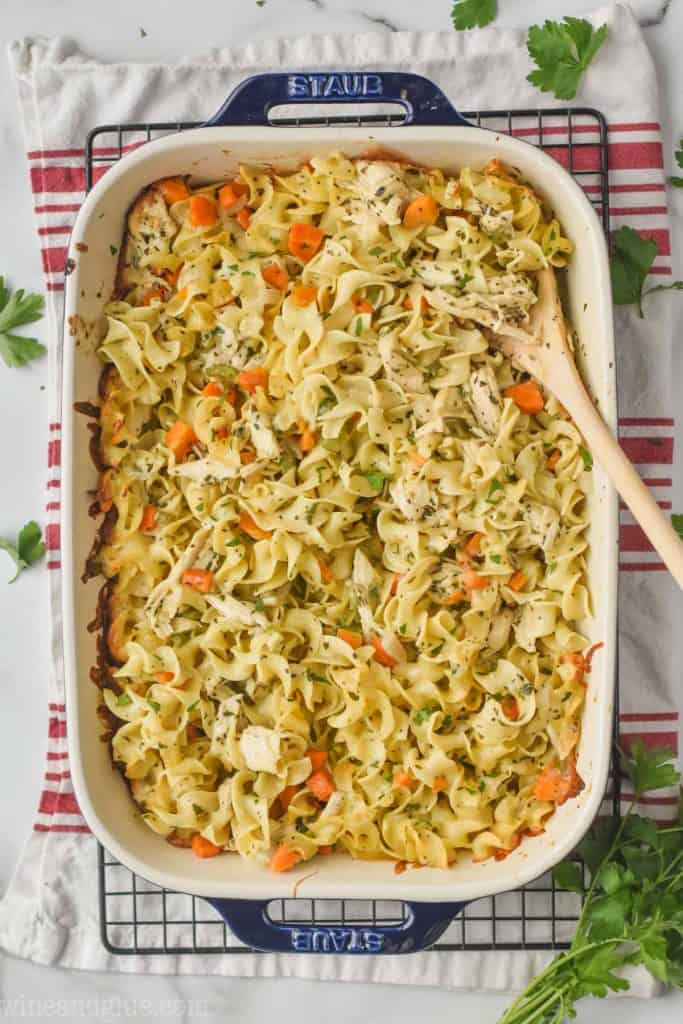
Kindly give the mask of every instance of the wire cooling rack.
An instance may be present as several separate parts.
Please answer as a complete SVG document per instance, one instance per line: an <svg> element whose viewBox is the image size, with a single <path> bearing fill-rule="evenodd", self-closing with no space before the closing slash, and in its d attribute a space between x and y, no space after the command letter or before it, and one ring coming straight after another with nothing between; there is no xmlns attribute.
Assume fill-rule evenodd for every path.
<svg viewBox="0 0 683 1024"><path fill-rule="evenodd" d="M98 855L101 940L109 952L122 955L189 954L241 954L254 952L235 938L217 912L201 898L163 889L131 873L100 845ZM557 887L549 874L521 889L471 903L431 949L435 951L484 950L559 950L567 948L579 917L581 897ZM463 112L465 117L477 126L517 137L537 146L561 163L584 189L608 233L609 222L607 123L597 110L578 107L563 110L541 109ZM303 925L374 927L405 924L408 908L399 901L276 899L267 908L271 920ZM140 123L99 126L89 133L86 145L86 183L88 189L126 153L153 139L194 127L198 123L195 122ZM392 114L354 116L284 117L272 122L288 126L399 125L403 119ZM619 773L615 762L602 814L619 812Z"/></svg>

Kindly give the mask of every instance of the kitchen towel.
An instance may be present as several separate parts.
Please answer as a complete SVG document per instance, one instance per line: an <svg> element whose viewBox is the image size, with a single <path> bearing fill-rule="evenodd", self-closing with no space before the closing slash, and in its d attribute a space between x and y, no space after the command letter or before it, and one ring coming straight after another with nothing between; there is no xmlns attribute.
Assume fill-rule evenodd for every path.
<svg viewBox="0 0 683 1024"><path fill-rule="evenodd" d="M415 71L434 79L455 103L467 109L533 108L554 103L526 83L529 67L524 31L491 29L468 33L396 33L275 39L236 50L225 48L173 64L105 64L91 59L65 38L14 42L10 50L25 128L31 186L49 299L50 420L46 535L52 611L52 675L49 681L50 723L45 779L33 833L0 908L0 946L10 953L39 962L69 967L140 972L273 976L424 984L495 990L519 988L548 960L548 954L529 952L432 952L400 958L230 955L117 957L100 943L97 913L96 843L80 813L71 785L66 740L60 601L60 463L62 339L61 323L67 239L85 189L84 144L88 131L99 124L207 119L241 79L258 71L292 69L394 69ZM613 229L627 222L658 242L658 254L653 270L659 284L671 280L669 228L654 66L633 13L621 4L595 12L592 22L609 22L609 37L584 79L576 102L602 111L609 123L610 199ZM673 669L676 650L674 585L633 519L623 510L621 525L620 585L621 731L625 741L636 735L652 744L677 746L681 695ZM671 505L674 424L671 406L671 301L668 296L649 301L644 322L631 310L617 311L621 441L665 509ZM665 818L674 814L676 794L658 794L648 811ZM640 995L653 994L657 985L640 975L631 991ZM505 939L519 938L512 923ZM624 90L624 68L628 68L629 88Z"/></svg>

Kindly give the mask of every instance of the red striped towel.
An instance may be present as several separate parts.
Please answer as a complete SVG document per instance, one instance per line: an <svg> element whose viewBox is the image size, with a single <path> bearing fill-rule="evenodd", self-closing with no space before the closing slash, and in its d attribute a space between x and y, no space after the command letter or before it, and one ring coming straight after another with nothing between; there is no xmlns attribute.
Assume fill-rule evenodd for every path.
<svg viewBox="0 0 683 1024"><path fill-rule="evenodd" d="M542 105L541 97L526 83L527 61L522 33L494 30L475 34L397 34L341 38L325 37L261 43L238 53L221 50L200 63L187 62L176 67L99 65L61 41L15 43L12 52L26 132L30 182L53 323L59 325L67 239L85 193L84 139L96 123L206 119L244 75L274 67L408 67L436 80L463 108L500 108L502 95L512 109ZM66 743L66 722L60 646L60 410L61 342L56 328L50 348L51 381L46 540L51 581L55 661L49 685L50 717L46 770L31 842L11 888L0 907L0 944L18 955L74 966L121 967L102 949L78 888L94 895L94 861L91 856L70 891L61 893L82 935L64 935L45 899L66 860L73 862L78 845L93 843L72 791ZM586 79L580 103L600 109L609 122L609 203L613 229L627 223L658 242L654 273L666 281L672 273L665 179L654 70L636 23L627 8L618 7L595 17L610 22L610 39ZM674 586L639 527L623 506L621 512L620 592L621 732L625 747L637 736L650 745L666 744L678 751L680 699L668 655L674 649ZM621 443L664 509L671 510L675 428L671 402L671 299L664 297L648 304L648 319L640 322L632 311L617 311ZM304 975L501 988L521 984L539 962L523 952L518 956L481 955L476 973L456 954L441 958L439 970L426 966L423 956L402 960L401 972L357 959L354 967L340 973L309 958L293 958L290 973ZM251 958L189 958L156 958L153 969L250 974L261 970ZM592 172L600 167L595 120L577 117L573 131L583 145L575 151L574 168ZM663 792L646 800L648 813L665 821L675 815L676 794ZM546 129L551 154L566 166L568 159L566 127L558 123ZM586 190L593 198L599 190L597 178L586 177ZM629 66L630 88L624 96L622 67ZM534 127L515 131L533 142ZM33 927L36 915L42 919L42 929Z"/></svg>

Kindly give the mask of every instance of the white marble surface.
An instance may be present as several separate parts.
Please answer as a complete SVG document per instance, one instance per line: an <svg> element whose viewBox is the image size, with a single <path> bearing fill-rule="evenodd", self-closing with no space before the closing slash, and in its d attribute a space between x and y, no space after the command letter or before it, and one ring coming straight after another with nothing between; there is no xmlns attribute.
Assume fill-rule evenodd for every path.
<svg viewBox="0 0 683 1024"><path fill-rule="evenodd" d="M493 1023L506 1003L505 997L359 985L326 985L305 982L136 977L60 972L0 956L0 1015L14 1020L29 1015L26 1000L68 999L62 1019L115 1020L150 1016L162 1019L257 1022L276 1007L284 1022L318 1019L322 1008L327 1022L434 1021L465 1017ZM303 32L449 28L449 0L272 0L259 7L254 0L193 0L191 6L170 0L120 0L106 4L83 0L3 0L0 4L0 45L30 34L68 34L99 58L125 60L170 59L199 52L223 42L240 43L252 38ZM0 557L0 691L2 730L0 753L2 843L0 847L0 889L6 885L32 821L42 772L46 721L44 682L48 661L46 628L47 604L44 570L27 573L11 588L4 583L10 564ZM45 361L23 371L10 371L0 365L0 421L4 427L0 447L0 534L15 533L28 518L41 518L44 504L46 413ZM42 285L19 122L7 65L0 62L0 223L3 237L0 268L17 285L40 290ZM674 139L683 134L683 63L680 59L683 19L682 0L634 0L633 5L651 25L645 30L660 72L665 151L671 163ZM607 1000L584 1008L579 1018L601 1024L626 1019L631 1023L670 1024L683 1018L682 993L646 1003ZM499 0L501 24L523 25L546 16L581 13L600 5L594 0ZM681 277L683 239L674 239L675 267ZM44 1002L40 1016L58 1015ZM672 201L683 205L683 195L676 195Z"/></svg>

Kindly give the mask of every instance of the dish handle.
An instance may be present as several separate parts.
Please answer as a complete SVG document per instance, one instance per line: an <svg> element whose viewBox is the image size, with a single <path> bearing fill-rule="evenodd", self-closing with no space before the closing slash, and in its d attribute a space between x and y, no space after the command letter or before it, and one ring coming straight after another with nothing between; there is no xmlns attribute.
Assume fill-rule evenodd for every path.
<svg viewBox="0 0 683 1024"><path fill-rule="evenodd" d="M270 126L269 113L273 107L283 105L338 104L396 104L403 108L407 117L403 123L420 126L470 126L468 121L457 111L437 85L421 75L392 71L374 72L359 71L355 72L316 72L266 73L249 77L237 86L214 116L204 126Z"/></svg>
<svg viewBox="0 0 683 1024"><path fill-rule="evenodd" d="M467 906L466 902L431 903L417 902L403 903L404 913L402 922L387 924L346 922L342 924L283 922L273 920L268 913L269 900L247 900L208 898L208 902L216 909L237 938L252 948L268 952L289 953L348 954L401 954L412 953L427 949L437 941L452 921Z"/></svg>

